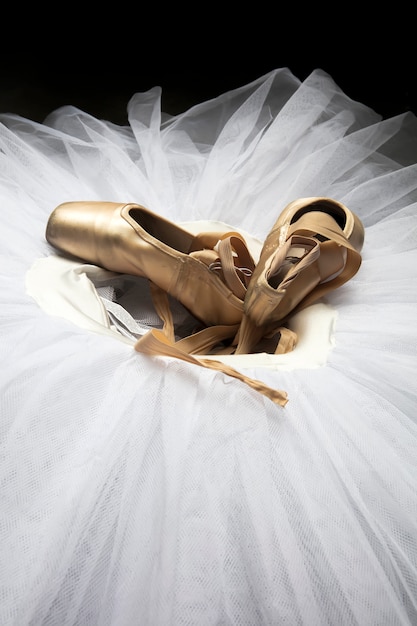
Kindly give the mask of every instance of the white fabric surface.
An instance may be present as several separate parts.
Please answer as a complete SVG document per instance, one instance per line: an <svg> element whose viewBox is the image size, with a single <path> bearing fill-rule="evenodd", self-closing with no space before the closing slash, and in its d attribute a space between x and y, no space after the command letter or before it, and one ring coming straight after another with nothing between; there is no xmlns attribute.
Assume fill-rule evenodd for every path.
<svg viewBox="0 0 417 626"><path fill-rule="evenodd" d="M317 69L302 83L284 67L173 118L160 113L160 88L133 95L128 104L129 126L120 127L68 106L55 111L41 124L9 114L0 116L0 301L0 623L9 626L141 626L214 625L401 626L417 624L417 403L416 363L417 335L417 119L409 113L383 121L378 114L343 94L331 77ZM361 218L366 228L362 267L353 279L324 299L337 313L334 347L323 367L279 371L260 366L246 369L244 373L288 392L289 403L282 409L234 378L173 359L137 354L131 345L88 330L44 311L26 290L24 279L35 261L55 253L43 237L50 212L61 202L90 199L140 203L174 221L219 220L238 226L262 241L281 211L294 198L326 195L344 203Z"/></svg>

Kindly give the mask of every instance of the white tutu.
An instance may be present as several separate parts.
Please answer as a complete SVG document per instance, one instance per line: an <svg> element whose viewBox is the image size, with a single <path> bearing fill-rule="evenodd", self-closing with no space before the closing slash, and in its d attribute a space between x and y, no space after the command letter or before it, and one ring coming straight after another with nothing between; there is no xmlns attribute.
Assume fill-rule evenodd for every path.
<svg viewBox="0 0 417 626"><path fill-rule="evenodd" d="M220 625L392 626L417 624L417 323L417 118L409 113L383 121L378 114L346 96L326 73L316 70L302 83L287 69L278 69L250 84L199 105L173 118L160 114L161 89L135 94L128 103L129 127L120 127L68 106L55 111L41 124L9 114L0 116L1 297L0 544L0 624L7 626L139 626ZM245 365L244 373L288 394L288 404L281 408L237 379L175 359L138 354L129 343L88 329L45 310L27 290L27 276L34 264L56 253L44 238L48 216L59 203L75 200L137 202L175 222L219 220L242 229L263 241L283 208L295 198L324 195L342 202L362 219L366 230L362 266L353 280L326 296L323 303L337 313L331 351L317 367L275 368L256 363Z"/></svg>

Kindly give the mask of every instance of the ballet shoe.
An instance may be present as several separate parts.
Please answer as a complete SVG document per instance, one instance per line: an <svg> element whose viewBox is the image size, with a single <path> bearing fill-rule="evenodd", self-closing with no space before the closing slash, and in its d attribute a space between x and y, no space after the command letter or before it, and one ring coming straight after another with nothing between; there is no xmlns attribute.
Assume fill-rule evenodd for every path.
<svg viewBox="0 0 417 626"><path fill-rule="evenodd" d="M236 232L204 233L194 235L138 204L94 201L65 202L56 207L49 217L46 229L46 240L58 250L114 272L145 277L179 301L198 320L207 326L240 324L243 313L243 302L248 284L255 265L243 238Z"/></svg>
<svg viewBox="0 0 417 626"><path fill-rule="evenodd" d="M248 353L262 337L284 325L290 314L294 314L315 302L328 292L342 285L356 274L361 264L361 251L364 241L364 227L359 218L341 203L327 197L311 197L294 200L282 212L265 240L260 257L249 284L244 301L244 313L238 334L236 354Z"/></svg>

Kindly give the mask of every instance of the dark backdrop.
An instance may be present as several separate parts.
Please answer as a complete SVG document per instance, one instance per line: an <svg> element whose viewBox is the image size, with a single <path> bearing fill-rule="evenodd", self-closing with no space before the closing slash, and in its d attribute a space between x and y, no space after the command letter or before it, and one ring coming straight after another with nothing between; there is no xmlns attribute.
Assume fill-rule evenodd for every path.
<svg viewBox="0 0 417 626"><path fill-rule="evenodd" d="M414 50L414 33L407 38L407 26L414 23L412 16L391 10L385 22L374 16L368 25L352 10L329 23L329 15L306 16L302 6L294 5L292 14L285 16L268 9L251 5L251 10L239 24L231 20L224 22L224 6L216 11L197 5L182 16L178 9L155 6L152 15L142 16L140 5L130 9L112 4L86 16L81 5L59 5L47 15L39 15L39 6L31 22L25 8L26 29L16 25L20 9L16 5L8 39L4 36L0 46L1 59L0 82L0 113L11 112L41 122L49 112L63 105L72 104L100 118L123 124L127 123L126 107L131 96L157 85L162 86L162 108L166 113L177 114L195 104L247 83L278 67L288 67L303 81L316 67L327 71L348 96L370 106L386 118L410 110L417 114L416 66L417 54Z"/></svg>

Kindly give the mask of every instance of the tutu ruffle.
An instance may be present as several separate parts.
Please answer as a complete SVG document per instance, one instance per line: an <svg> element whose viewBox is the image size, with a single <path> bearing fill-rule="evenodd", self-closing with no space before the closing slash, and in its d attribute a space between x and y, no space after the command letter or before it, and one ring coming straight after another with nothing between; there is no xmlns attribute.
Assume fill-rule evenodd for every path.
<svg viewBox="0 0 417 626"><path fill-rule="evenodd" d="M285 67L173 117L161 113L161 89L135 94L128 103L129 126L118 126L70 106L56 110L41 124L13 115L0 115L0 202L3 222L0 231L0 384L0 623L9 626L166 626L218 624L316 626L401 626L417 624L417 399L416 366L417 330L417 119L411 112L384 120L374 111L350 98L320 69L301 82ZM222 220L263 241L279 214L294 198L324 196L337 199L358 215L366 228L361 269L348 283L326 296L323 303L337 313L331 351L316 367L275 368L256 363L243 367L245 374L288 393L289 403L281 408L237 379L175 359L138 354L129 342L118 341L45 311L27 290L27 276L34 264L55 253L45 239L46 222L55 205L72 200L102 200L139 203L175 222Z"/></svg>

